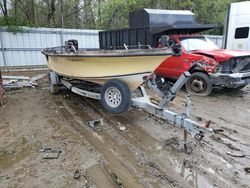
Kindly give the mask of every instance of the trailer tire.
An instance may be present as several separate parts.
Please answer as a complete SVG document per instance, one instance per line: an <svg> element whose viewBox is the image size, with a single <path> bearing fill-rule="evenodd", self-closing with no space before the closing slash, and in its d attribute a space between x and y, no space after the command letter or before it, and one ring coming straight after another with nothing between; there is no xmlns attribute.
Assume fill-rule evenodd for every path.
<svg viewBox="0 0 250 188"><path fill-rule="evenodd" d="M211 94L213 89L213 87L209 77L208 76L208 75L202 72L195 72L193 73L192 73L190 78L189 78L185 84L185 87L188 93L189 93L200 96L207 96Z"/></svg>
<svg viewBox="0 0 250 188"><path fill-rule="evenodd" d="M101 102L103 106L107 111L112 113L117 114L121 113L125 111L130 107L131 103L131 92L127 84L122 81L118 80L109 80L102 86L101 91Z"/></svg>

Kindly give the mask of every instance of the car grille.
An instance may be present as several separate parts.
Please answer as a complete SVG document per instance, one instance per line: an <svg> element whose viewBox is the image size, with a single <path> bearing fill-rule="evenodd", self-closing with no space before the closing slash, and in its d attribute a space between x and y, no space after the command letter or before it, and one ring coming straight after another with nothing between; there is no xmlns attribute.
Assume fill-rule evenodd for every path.
<svg viewBox="0 0 250 188"><path fill-rule="evenodd" d="M250 56L246 56L248 57L240 57L232 58L228 61L221 64L220 68L220 72L225 73L233 73L242 72L246 72L250 71Z"/></svg>

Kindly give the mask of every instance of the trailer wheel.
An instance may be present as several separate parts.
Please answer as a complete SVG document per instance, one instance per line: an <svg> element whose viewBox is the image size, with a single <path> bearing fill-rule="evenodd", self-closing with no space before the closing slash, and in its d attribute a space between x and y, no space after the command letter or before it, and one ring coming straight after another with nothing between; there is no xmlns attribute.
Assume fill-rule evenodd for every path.
<svg viewBox="0 0 250 188"><path fill-rule="evenodd" d="M211 83L209 78L205 73L199 72L195 72L191 74L191 76L185 84L186 90L190 93L196 95L203 96L207 96L211 94L213 89L212 83Z"/></svg>
<svg viewBox="0 0 250 188"><path fill-rule="evenodd" d="M101 91L101 102L104 108L108 111L115 114L121 113L125 111L130 107L131 103L131 93L129 88L127 84L119 80L109 80L102 86Z"/></svg>

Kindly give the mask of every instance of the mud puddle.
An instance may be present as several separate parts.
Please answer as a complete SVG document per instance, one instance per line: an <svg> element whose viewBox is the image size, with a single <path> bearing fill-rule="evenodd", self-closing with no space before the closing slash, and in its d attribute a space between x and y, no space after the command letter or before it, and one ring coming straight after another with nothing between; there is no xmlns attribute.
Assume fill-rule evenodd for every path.
<svg viewBox="0 0 250 188"><path fill-rule="evenodd" d="M186 181L195 188L210 188L214 187L214 184L208 179L192 167L189 161L181 161L181 160L177 158L173 158L169 157L169 159L175 171L182 176L185 180ZM215 173L213 169L209 168L208 171L212 172L210 173Z"/></svg>

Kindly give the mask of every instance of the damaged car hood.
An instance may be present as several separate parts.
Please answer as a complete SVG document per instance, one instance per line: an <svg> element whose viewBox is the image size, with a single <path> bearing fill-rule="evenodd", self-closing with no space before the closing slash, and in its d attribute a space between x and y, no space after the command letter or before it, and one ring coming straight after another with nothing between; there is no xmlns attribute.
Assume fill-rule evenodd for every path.
<svg viewBox="0 0 250 188"><path fill-rule="evenodd" d="M214 58L218 63L223 62L228 60L234 57L239 57L250 56L250 52L242 51L237 51L225 50L221 49L219 50L197 50L192 53L195 54L203 55Z"/></svg>

